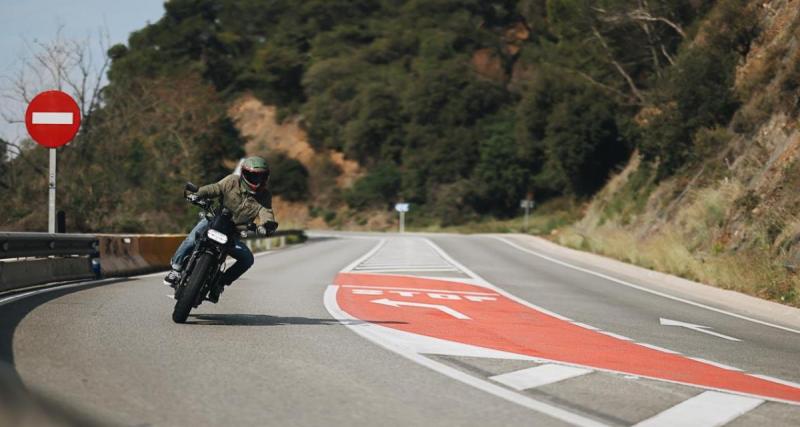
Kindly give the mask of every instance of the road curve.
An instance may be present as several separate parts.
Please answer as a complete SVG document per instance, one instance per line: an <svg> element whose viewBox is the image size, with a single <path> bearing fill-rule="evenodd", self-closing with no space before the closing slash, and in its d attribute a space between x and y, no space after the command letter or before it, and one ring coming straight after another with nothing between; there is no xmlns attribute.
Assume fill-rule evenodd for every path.
<svg viewBox="0 0 800 427"><path fill-rule="evenodd" d="M342 312L331 311L329 298L341 271L457 280L477 286L492 285L501 293L576 322L661 349L791 383L800 381L800 335L758 324L632 289L537 258L493 238L445 235L427 238L392 235L341 234L311 239L308 243L258 256L255 266L223 294L219 305L203 304L184 326L170 322L172 303L158 275L45 292L0 303L0 355L27 388L80 414L86 414L106 425L319 425L323 424L384 425L632 425L646 421L656 426L688 412L703 415L703 405L716 405L732 414L723 420L731 425L798 425L800 406L768 397L738 394L589 367L558 365L499 352L486 354L444 350L419 359L365 337L361 330L397 331L416 322L396 313L412 312L424 323L447 317L447 312L433 314L418 300L403 301L410 308L368 304L388 311L375 311L377 318L361 318L340 299ZM533 387L515 385L519 372L556 372L559 380ZM660 325L659 317L700 325L740 341L731 341L686 328ZM383 251L364 258L383 239Z"/></svg>

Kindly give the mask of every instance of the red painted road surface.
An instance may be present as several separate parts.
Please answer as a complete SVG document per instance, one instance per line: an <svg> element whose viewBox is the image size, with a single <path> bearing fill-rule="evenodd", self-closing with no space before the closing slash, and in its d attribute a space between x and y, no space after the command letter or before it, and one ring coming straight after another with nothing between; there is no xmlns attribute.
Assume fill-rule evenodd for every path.
<svg viewBox="0 0 800 427"><path fill-rule="evenodd" d="M575 325L512 300L488 288L456 282L415 277L356 273L339 273L334 283L339 286L337 301L342 310L358 319L379 322L384 326L408 332L491 349L521 354L538 358L664 380L800 403L800 389L750 376L745 373L725 369L681 356L652 349ZM442 306L452 310L435 307Z"/></svg>

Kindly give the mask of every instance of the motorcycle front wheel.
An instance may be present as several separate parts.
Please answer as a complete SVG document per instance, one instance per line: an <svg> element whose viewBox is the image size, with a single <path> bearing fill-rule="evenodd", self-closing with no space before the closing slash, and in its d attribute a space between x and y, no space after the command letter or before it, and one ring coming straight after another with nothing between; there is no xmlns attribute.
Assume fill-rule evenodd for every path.
<svg viewBox="0 0 800 427"><path fill-rule="evenodd" d="M192 309L205 280L208 276L209 270L214 264L214 260L212 255L208 253L202 253L198 258L186 282L186 286L175 305L172 318L175 323L184 323Z"/></svg>

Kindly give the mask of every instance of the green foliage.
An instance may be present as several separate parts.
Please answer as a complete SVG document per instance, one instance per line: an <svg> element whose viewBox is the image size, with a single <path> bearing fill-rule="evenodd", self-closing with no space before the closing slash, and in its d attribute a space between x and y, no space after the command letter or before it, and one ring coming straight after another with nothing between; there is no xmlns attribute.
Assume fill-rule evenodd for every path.
<svg viewBox="0 0 800 427"><path fill-rule="evenodd" d="M283 153L275 153L266 157L271 170L270 187L274 195L280 196L289 201L299 201L306 200L309 194L309 186L308 182L309 174L308 170L298 161L289 157Z"/></svg>
<svg viewBox="0 0 800 427"><path fill-rule="evenodd" d="M362 209L370 207L386 207L387 203L397 200L397 195L400 188L401 177L397 168L390 164L382 164L377 166L367 175L358 180L344 195L345 200L350 207L356 209Z"/></svg>
<svg viewBox="0 0 800 427"><path fill-rule="evenodd" d="M739 104L732 89L735 65L759 33L754 11L747 0L644 2L621 0L311 0L300 2L285 0L169 0L163 18L131 34L127 45L111 46L110 85L103 91L105 105L91 119L95 130L80 137L71 148L83 174L105 177L113 171L118 189L97 188L65 198L74 209L102 219L124 211L125 227L157 226L172 229L191 218L173 192L180 180L211 181L229 172L221 160L241 157L242 140L225 114L225 102L245 92L278 107L280 117L297 114L315 150L340 150L368 171L352 188L335 191L313 203L334 210L343 199L352 209L387 208L400 199L414 203L426 220L455 224L484 215L507 217L517 213L519 199L532 191L538 200L562 197L585 199L598 190L633 150L638 148L663 178L710 154L728 141L724 129ZM298 162L276 154L272 159L274 192L290 200L305 200L322 185L335 186L337 170L328 164L311 165L314 177ZM14 196L1 204L15 221L34 214L17 208ZM23 171L22 162L35 160L32 152L8 162L7 168ZM114 226L88 220L79 226L91 230ZM73 177L76 187L90 187L86 179Z"/></svg>

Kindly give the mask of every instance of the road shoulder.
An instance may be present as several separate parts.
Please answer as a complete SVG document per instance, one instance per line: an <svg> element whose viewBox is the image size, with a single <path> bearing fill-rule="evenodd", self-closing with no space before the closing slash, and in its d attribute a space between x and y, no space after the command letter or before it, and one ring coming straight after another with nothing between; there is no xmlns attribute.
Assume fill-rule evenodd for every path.
<svg viewBox="0 0 800 427"><path fill-rule="evenodd" d="M800 331L800 309L761 299L734 291L711 286L637 266L599 255L567 248L539 237L519 234L486 234L482 236L508 241L528 250L547 256L576 267L586 269L643 287L647 289L748 317Z"/></svg>

